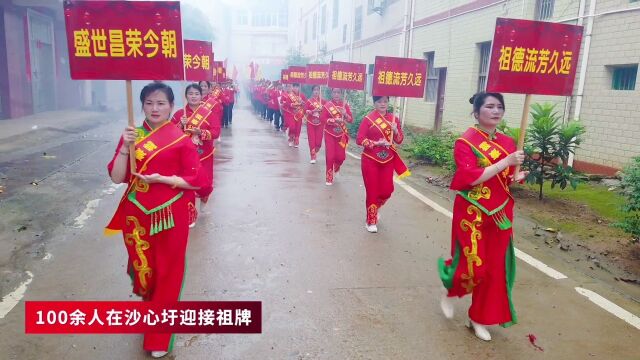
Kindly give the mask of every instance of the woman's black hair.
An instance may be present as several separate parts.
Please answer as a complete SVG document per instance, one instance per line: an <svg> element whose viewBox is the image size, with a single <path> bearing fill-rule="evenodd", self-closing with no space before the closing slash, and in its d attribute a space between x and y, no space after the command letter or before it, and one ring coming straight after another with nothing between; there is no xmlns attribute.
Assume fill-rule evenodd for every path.
<svg viewBox="0 0 640 360"><path fill-rule="evenodd" d="M316 89L316 88L320 89L320 85L313 85L312 87L312 91Z"/></svg>
<svg viewBox="0 0 640 360"><path fill-rule="evenodd" d="M473 113L478 114L480 111L480 109L485 102L488 97L493 97L499 100L503 107L503 109L507 109L506 108L503 95L501 93L485 92L479 92L470 97L469 101L473 106Z"/></svg>
<svg viewBox="0 0 640 360"><path fill-rule="evenodd" d="M207 83L207 84L210 89L212 85L210 81L204 80L202 80L198 82L198 85L201 86L200 84L203 82Z"/></svg>
<svg viewBox="0 0 640 360"><path fill-rule="evenodd" d="M387 97L387 100L389 100L389 96L372 96L373 100L374 103L381 99L381 98L386 97Z"/></svg>
<svg viewBox="0 0 640 360"><path fill-rule="evenodd" d="M193 83L189 85L188 85L185 90L185 98L190 89L194 89L197 90L202 96L202 89L199 84Z"/></svg>
<svg viewBox="0 0 640 360"><path fill-rule="evenodd" d="M165 94L170 104L173 105L174 103L174 94L171 87L161 82L153 82L145 86L141 91L140 96L140 100L143 105L145 101L150 94L156 91L160 91Z"/></svg>

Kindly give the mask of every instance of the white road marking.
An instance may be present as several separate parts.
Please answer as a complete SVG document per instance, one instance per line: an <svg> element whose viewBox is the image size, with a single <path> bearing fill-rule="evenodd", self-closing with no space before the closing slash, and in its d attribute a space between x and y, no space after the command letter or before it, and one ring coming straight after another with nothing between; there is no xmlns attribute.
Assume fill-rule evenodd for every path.
<svg viewBox="0 0 640 360"><path fill-rule="evenodd" d="M25 273L30 277L18 286L18 288L1 299L0 303L0 319L3 319L19 302L23 298L28 286L32 281L33 275L29 270Z"/></svg>
<svg viewBox="0 0 640 360"><path fill-rule="evenodd" d="M96 199L89 201L86 206L82 213L77 217L76 216L75 221L72 227L78 229L84 227L85 222L92 216L99 203L102 199Z"/></svg>
<svg viewBox="0 0 640 360"><path fill-rule="evenodd" d="M554 279L558 280L567 278L567 276L552 268L547 265L524 252L516 248L515 253L518 258L533 267ZM417 198L428 206L446 216L452 219L452 212L427 197L400 179L394 178L394 182L396 183L410 194ZM361 159L360 157L352 153L347 152L352 158Z"/></svg>
<svg viewBox="0 0 640 360"><path fill-rule="evenodd" d="M632 326L640 330L640 318L617 305L598 294L590 290L576 286L575 290L581 295L586 297L595 304L602 308L608 312L630 324Z"/></svg>
<svg viewBox="0 0 640 360"><path fill-rule="evenodd" d="M515 247L515 253L518 258L530 265L554 279L559 280L563 279L567 279L568 277L562 273L550 267L537 259L522 251Z"/></svg>

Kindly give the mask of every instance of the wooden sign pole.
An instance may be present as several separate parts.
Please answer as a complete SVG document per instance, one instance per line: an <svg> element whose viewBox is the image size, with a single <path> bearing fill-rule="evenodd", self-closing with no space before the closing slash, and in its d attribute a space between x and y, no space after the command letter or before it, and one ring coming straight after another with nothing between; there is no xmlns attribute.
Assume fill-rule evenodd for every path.
<svg viewBox="0 0 640 360"><path fill-rule="evenodd" d="M519 137L517 145L517 150L524 150L524 143L526 134L526 130L528 125L529 110L531 102L531 94L526 94L525 99L521 120ZM518 174L520 170L520 165L517 165L515 169L514 176Z"/></svg>
<svg viewBox="0 0 640 360"><path fill-rule="evenodd" d="M133 101L132 80L126 80L127 105L128 117L128 126L136 128L135 127L133 109ZM135 144L131 144L129 148L129 152L130 152L129 156L131 173L136 173Z"/></svg>

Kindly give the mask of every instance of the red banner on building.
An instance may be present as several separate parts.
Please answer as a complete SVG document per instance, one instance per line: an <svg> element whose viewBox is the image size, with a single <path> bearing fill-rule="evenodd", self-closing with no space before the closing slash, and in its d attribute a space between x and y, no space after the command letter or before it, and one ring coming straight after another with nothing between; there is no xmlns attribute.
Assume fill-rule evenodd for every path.
<svg viewBox="0 0 640 360"><path fill-rule="evenodd" d="M281 72L281 83L284 84L289 84L289 70L287 69L282 69Z"/></svg>
<svg viewBox="0 0 640 360"><path fill-rule="evenodd" d="M366 82L366 65L364 64L333 61L330 62L329 71L328 86L332 88L336 88L356 90L364 90Z"/></svg>
<svg viewBox="0 0 640 360"><path fill-rule="evenodd" d="M64 9L71 79L146 80L182 80L184 76L180 5L178 1L91 1L65 0Z"/></svg>
<svg viewBox="0 0 640 360"><path fill-rule="evenodd" d="M426 60L422 59L418 59L376 56L375 63L372 90L372 95L379 96L393 96L422 98L424 94L427 66Z"/></svg>
<svg viewBox="0 0 640 360"><path fill-rule="evenodd" d="M306 83L306 67L304 66L290 66L288 70L289 70L289 82L293 84L293 83L304 84Z"/></svg>
<svg viewBox="0 0 640 360"><path fill-rule="evenodd" d="M313 85L327 85L329 76L329 64L308 64L306 67L306 84Z"/></svg>
<svg viewBox="0 0 640 360"><path fill-rule="evenodd" d="M68 334L163 333L262 333L262 303L257 301L227 302L197 301L171 302L109 301L26 301L25 306L25 334Z"/></svg>
<svg viewBox="0 0 640 360"><path fill-rule="evenodd" d="M190 81L200 81L202 80L213 81L212 65L213 60L212 43L207 41L187 40L185 38L184 43L184 56L183 54L185 73L185 80Z"/></svg>
<svg viewBox="0 0 640 360"><path fill-rule="evenodd" d="M583 30L582 26L537 21L497 18L489 69L487 91L498 92L568 96L572 95Z"/></svg>

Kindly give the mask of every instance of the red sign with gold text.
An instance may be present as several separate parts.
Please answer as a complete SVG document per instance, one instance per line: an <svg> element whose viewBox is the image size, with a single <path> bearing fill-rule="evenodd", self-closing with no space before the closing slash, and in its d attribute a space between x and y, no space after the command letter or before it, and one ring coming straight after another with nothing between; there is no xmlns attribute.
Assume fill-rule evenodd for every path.
<svg viewBox="0 0 640 360"><path fill-rule="evenodd" d="M487 84L487 91L513 93L569 96L572 94L583 31L582 26L537 21L497 18L489 70L489 76Z"/></svg>
<svg viewBox="0 0 640 360"><path fill-rule="evenodd" d="M190 81L200 81L202 80L213 81L212 65L213 60L212 43L207 41L187 40L185 38L184 43L184 56L183 54L185 73L185 80Z"/></svg>
<svg viewBox="0 0 640 360"><path fill-rule="evenodd" d="M365 64L331 61L330 64L329 71L328 86L332 88L336 88L356 90L364 90L366 82L366 66Z"/></svg>
<svg viewBox="0 0 640 360"><path fill-rule="evenodd" d="M304 84L306 83L306 67L304 66L290 66L288 70L289 70L289 82L293 84L293 83Z"/></svg>
<svg viewBox="0 0 640 360"><path fill-rule="evenodd" d="M184 76L180 5L178 1L91 1L65 0L64 9L71 78L78 80L87 79L126 80L182 80Z"/></svg>
<svg viewBox="0 0 640 360"><path fill-rule="evenodd" d="M281 72L281 83L284 84L288 84L289 82L289 70L287 69L282 69Z"/></svg>
<svg viewBox="0 0 640 360"><path fill-rule="evenodd" d="M327 85L329 76L329 64L308 64L306 67L306 84L313 85Z"/></svg>
<svg viewBox="0 0 640 360"><path fill-rule="evenodd" d="M225 77L223 61L214 61L213 69L214 77L214 81L217 82L221 82L225 80Z"/></svg>
<svg viewBox="0 0 640 360"><path fill-rule="evenodd" d="M393 96L422 98L424 94L427 64L426 60L422 59L418 59L376 56L375 63L372 90L372 95L377 96Z"/></svg>

